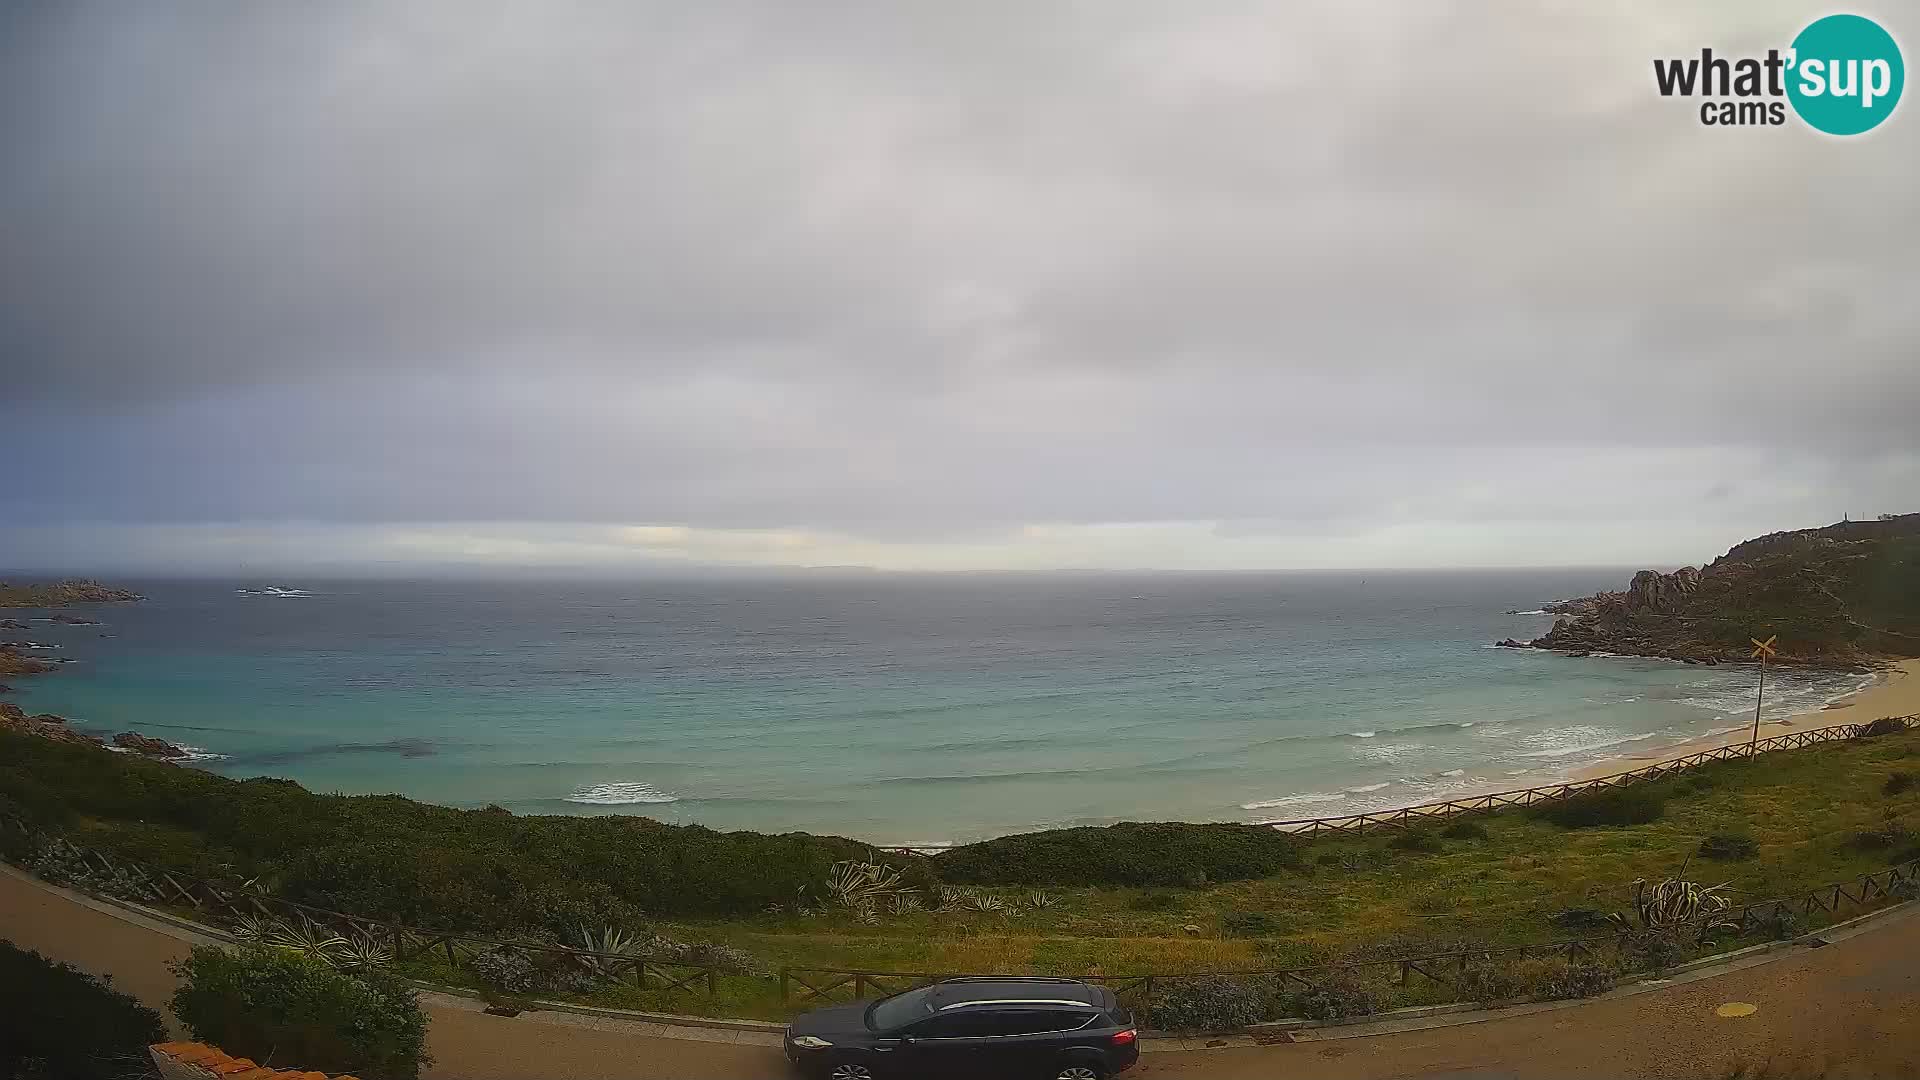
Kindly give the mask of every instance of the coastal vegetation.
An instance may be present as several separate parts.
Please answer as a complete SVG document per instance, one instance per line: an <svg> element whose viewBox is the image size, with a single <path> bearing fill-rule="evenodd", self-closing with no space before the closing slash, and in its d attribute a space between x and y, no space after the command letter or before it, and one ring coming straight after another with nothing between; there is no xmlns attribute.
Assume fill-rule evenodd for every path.
<svg viewBox="0 0 1920 1080"><path fill-rule="evenodd" d="M1611 794L1462 819L1421 830L1306 839L1252 826L1154 824L1061 830L996 839L927 858L875 851L849 839L722 832L632 818L520 817L497 809L459 810L392 797L322 796L280 779L238 781L88 746L0 733L0 812L96 850L223 881L246 878L288 900L413 925L487 934L505 943L474 964L451 965L431 953L394 966L413 976L508 997L562 995L614 1006L777 1017L787 1010L768 974L783 966L929 972L1162 973L1262 970L1541 942L1607 932L1609 914L1622 913L1651 942L1634 882L1682 879L1736 905L1769 900L1920 857L1920 791L1889 781L1920 766L1920 734L1887 734L1708 765ZM551 961L553 944L716 966L723 974L712 997L675 996ZM1324 985L1313 999L1269 997L1265 1008L1332 1010L1421 1001L1393 987ZM1598 986L1605 972L1529 959L1485 977L1541 988ZM31 851L16 832L5 855L51 878L92 872L43 842ZM80 882L111 893L112 881Z"/></svg>
<svg viewBox="0 0 1920 1080"><path fill-rule="evenodd" d="M174 970L182 981L168 1004L196 1038L268 1067L312 1069L329 1073L351 1073L369 1080L415 1080L429 1059L424 1050L427 1019L414 991L392 973L374 969L344 971L313 950L257 944L231 949L198 945Z"/></svg>
<svg viewBox="0 0 1920 1080"><path fill-rule="evenodd" d="M160 1015L92 976L0 939L0 1076L17 1080L137 1080L155 1075L146 1047L167 1037Z"/></svg>

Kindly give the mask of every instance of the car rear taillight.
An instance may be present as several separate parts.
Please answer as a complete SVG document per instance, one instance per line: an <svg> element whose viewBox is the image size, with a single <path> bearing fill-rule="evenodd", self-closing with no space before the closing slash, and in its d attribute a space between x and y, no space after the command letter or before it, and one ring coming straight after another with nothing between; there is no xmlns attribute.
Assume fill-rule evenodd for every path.
<svg viewBox="0 0 1920 1080"><path fill-rule="evenodd" d="M1137 1031L1133 1029L1125 1029L1112 1035L1110 1040L1113 1045L1126 1045L1135 1043L1137 1036Z"/></svg>

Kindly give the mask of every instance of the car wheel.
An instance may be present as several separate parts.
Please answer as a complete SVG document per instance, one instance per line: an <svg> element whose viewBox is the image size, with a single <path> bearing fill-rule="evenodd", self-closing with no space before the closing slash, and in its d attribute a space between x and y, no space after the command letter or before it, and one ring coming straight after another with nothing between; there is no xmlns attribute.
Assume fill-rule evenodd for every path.
<svg viewBox="0 0 1920 1080"><path fill-rule="evenodd" d="M1101 1067L1093 1064L1075 1062L1062 1065L1055 1075L1055 1080L1103 1080L1105 1074Z"/></svg>
<svg viewBox="0 0 1920 1080"><path fill-rule="evenodd" d="M843 1061L835 1064L829 1069L826 1075L829 1080L873 1080L874 1074L868 1066L857 1062Z"/></svg>

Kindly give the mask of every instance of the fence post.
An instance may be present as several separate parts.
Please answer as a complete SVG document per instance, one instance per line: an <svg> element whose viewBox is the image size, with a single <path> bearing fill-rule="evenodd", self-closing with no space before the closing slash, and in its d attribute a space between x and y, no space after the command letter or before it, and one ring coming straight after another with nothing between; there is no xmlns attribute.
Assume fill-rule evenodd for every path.
<svg viewBox="0 0 1920 1080"><path fill-rule="evenodd" d="M705 981L709 998L717 997L717 983L716 970L710 966L705 973Z"/></svg>
<svg viewBox="0 0 1920 1080"><path fill-rule="evenodd" d="M781 999L784 1002L791 1000L790 989L790 968L783 965L779 970L779 976Z"/></svg>

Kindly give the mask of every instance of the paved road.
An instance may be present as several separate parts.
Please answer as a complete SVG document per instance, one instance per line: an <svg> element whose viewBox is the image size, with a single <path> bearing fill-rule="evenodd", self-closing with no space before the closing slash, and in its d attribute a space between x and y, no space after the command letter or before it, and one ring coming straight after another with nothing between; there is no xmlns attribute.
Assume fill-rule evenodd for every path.
<svg viewBox="0 0 1920 1080"><path fill-rule="evenodd" d="M1321 1039L1296 1044L1150 1052L1130 1078L1374 1080L1553 1080L1588 1077L1717 1078L1734 1062L1809 1067L1829 1080L1920 1077L1920 911L1907 911L1820 949L1800 950L1745 969L1693 979L1646 992L1473 1024L1359 1038ZM663 1037L658 1027L551 1013L495 1018L464 999L429 995L431 1080L787 1080L776 1050L728 1032L704 1032L705 1041ZM165 964L184 955L189 944L180 930L101 905L86 905L0 867L0 935L98 974L111 975L119 988L161 1008L174 983ZM1734 1001L1758 1007L1748 1017L1716 1016L1717 1007Z"/></svg>

